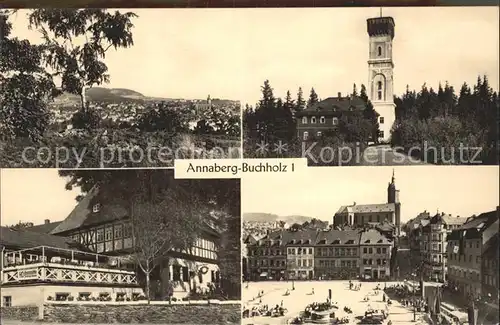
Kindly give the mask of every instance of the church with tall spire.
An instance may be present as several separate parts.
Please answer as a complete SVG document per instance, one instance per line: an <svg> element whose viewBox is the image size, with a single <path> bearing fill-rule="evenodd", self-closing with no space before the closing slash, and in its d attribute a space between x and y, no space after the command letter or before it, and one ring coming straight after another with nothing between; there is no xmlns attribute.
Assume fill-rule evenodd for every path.
<svg viewBox="0 0 500 325"><path fill-rule="evenodd" d="M355 202L351 205L341 206L340 208L335 214L333 218L333 226L339 228L347 226L354 227L365 227L365 226L378 228L385 232L391 233L395 237L399 237L401 230L401 203L399 199L399 191L396 187L396 180L394 170L393 170L391 180L388 185L387 190L387 203L369 204L358 204Z"/></svg>

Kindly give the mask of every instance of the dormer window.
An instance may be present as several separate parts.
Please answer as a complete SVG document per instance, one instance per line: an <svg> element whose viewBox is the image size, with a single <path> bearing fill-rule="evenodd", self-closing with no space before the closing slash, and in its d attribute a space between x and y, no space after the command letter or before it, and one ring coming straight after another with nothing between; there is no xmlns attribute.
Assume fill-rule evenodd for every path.
<svg viewBox="0 0 500 325"><path fill-rule="evenodd" d="M349 111L351 111L351 112L355 109L352 107L353 106L349 107Z"/></svg>
<svg viewBox="0 0 500 325"><path fill-rule="evenodd" d="M333 125L338 125L338 118L337 117L333 117L332 121Z"/></svg>
<svg viewBox="0 0 500 325"><path fill-rule="evenodd" d="M308 122L307 118L305 115L302 119L302 123L305 124L309 123Z"/></svg>
<svg viewBox="0 0 500 325"><path fill-rule="evenodd" d="M321 116L320 119L320 124L325 124L326 120L324 116Z"/></svg>
<svg viewBox="0 0 500 325"><path fill-rule="evenodd" d="M316 123L316 117L312 116L314 117L311 117L311 123L314 124Z"/></svg>
<svg viewBox="0 0 500 325"><path fill-rule="evenodd" d="M100 203L96 203L98 204L93 205L92 211L95 213L99 212L101 208L101 207Z"/></svg>

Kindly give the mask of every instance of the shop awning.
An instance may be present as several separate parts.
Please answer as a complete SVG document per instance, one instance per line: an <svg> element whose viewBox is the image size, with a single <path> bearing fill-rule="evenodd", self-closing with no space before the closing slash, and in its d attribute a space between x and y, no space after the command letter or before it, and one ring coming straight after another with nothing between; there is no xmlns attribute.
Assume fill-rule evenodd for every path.
<svg viewBox="0 0 500 325"><path fill-rule="evenodd" d="M260 277L267 277L268 275L268 273L266 272L262 272L260 275Z"/></svg>

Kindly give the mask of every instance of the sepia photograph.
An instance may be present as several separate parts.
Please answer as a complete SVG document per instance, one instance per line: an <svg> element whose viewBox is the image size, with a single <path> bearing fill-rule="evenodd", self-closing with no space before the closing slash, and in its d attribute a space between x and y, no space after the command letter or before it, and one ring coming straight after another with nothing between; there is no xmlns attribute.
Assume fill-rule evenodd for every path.
<svg viewBox="0 0 500 325"><path fill-rule="evenodd" d="M243 258L242 263L244 281L242 297L244 324L497 324L498 320L499 265L498 261L499 209L498 168L491 166L420 167L398 166L399 167L311 168L299 175L283 177L266 177L266 181L274 183L273 188L263 187L263 178L255 177L242 179Z"/></svg>
<svg viewBox="0 0 500 325"><path fill-rule="evenodd" d="M246 91L242 99L244 107L243 120L244 158L306 157L310 166L433 165L497 165L498 124L496 120L499 107L498 87L499 77L499 11L489 7L407 7L372 8L296 8L258 10L259 25L249 27L250 38L260 42L247 57L254 64L248 70Z"/></svg>
<svg viewBox="0 0 500 325"><path fill-rule="evenodd" d="M106 170L2 169L1 174L1 232L0 237L1 259L1 320L3 325L47 324L241 324L241 242L240 179L212 180L175 180L172 169Z"/></svg>
<svg viewBox="0 0 500 325"><path fill-rule="evenodd" d="M237 92L230 89L235 82L240 59L234 53L233 44L225 40L224 33L235 21L230 11L141 9L131 11L124 9L51 9L5 10L0 10L0 48L2 59L0 63L0 167L70 168L173 167L173 159L194 159L241 158L241 106Z"/></svg>

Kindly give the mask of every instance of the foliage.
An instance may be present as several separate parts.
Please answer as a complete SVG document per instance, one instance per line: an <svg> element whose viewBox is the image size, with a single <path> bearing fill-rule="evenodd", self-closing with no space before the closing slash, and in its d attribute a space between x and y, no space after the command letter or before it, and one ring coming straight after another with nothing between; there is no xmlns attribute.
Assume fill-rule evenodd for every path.
<svg viewBox="0 0 500 325"><path fill-rule="evenodd" d="M12 12L8 11L0 11L0 82L1 86L0 99L0 139L8 139L22 137L27 137L33 140L37 140L41 138L47 126L50 117L47 102L58 94L51 75L43 67L44 59L43 54L44 46L31 44L28 40L23 40L11 36L12 24L8 20Z"/></svg>
<svg viewBox="0 0 500 325"><path fill-rule="evenodd" d="M396 98L396 113L397 121L392 133L392 145L407 151L414 147L413 155L426 161L439 164L460 164L477 163L479 159L484 164L498 164L498 123L499 101L498 94L491 89L487 77L479 78L472 91L465 82L457 96L453 87L447 84L443 88L440 84L437 92L424 84L419 92L407 90L400 98ZM479 150L475 148L481 148L479 155L474 157Z"/></svg>
<svg viewBox="0 0 500 325"><path fill-rule="evenodd" d="M308 157L309 165L348 165L354 163L353 150L363 150L368 142L378 131L377 115L366 95L366 90L363 85L360 97L367 102L367 107L364 111L343 116L340 120L337 132L324 132L321 138L310 137L306 142L296 138L296 119L293 114L300 110L304 109L305 103L302 97L302 92L300 88L296 102L292 98L289 90L286 95L284 101L275 97L270 83L266 80L261 88L262 92L262 98L257 104L255 109L247 105L243 113L244 148L245 158L267 158ZM318 101L317 95L312 88L309 105ZM259 146L268 143L266 150L258 150ZM276 150L279 143L283 144L283 150ZM322 156L326 159L318 159Z"/></svg>
<svg viewBox="0 0 500 325"><path fill-rule="evenodd" d="M32 222L24 222L20 221L17 224L10 226L7 227L9 228L17 230L20 230L30 228L34 226L34 223Z"/></svg>
<svg viewBox="0 0 500 325"><path fill-rule="evenodd" d="M312 88L310 94L307 105L307 107L310 107L319 102L319 99L317 94L314 89L315 88Z"/></svg>
<svg viewBox="0 0 500 325"><path fill-rule="evenodd" d="M240 262L241 258L240 235L240 180L226 180L218 179L210 180L174 179L173 171L161 169L117 170L60 170L59 175L68 179L67 188L79 187L83 193L88 193L95 185L99 187L98 197L93 200L125 207L131 217L133 232L138 239L135 256L145 275L151 272L162 258L164 264L167 257L163 254L174 248L182 249L190 247L201 231L203 223L208 222L209 214L217 213L213 226L221 231L219 252L222 290L231 298L239 298L241 293L240 289L241 275ZM163 292L167 292L168 284L162 283ZM161 278L168 279L168 274L163 274Z"/></svg>
<svg viewBox="0 0 500 325"><path fill-rule="evenodd" d="M0 18L0 58L0 83L2 87L0 98L0 136L5 142L17 137L26 137L37 142L44 136L50 120L49 102L64 91L82 96L82 111L86 108L82 92L83 88L109 81L106 65L103 60L109 48L129 47L133 45L131 18L137 16L131 12L122 14L117 11L111 13L103 9L33 9L28 12L29 27L39 30L43 38L42 44L33 45L27 40L22 40L11 36L12 28L9 18L13 11L0 11ZM89 127L93 127L94 120L89 116L78 116L74 117L77 123L90 123ZM57 88L53 77L61 78L61 87ZM76 43L83 38L86 40L82 45Z"/></svg>
<svg viewBox="0 0 500 325"><path fill-rule="evenodd" d="M103 9L34 9L28 15L30 27L40 31L44 40L44 55L47 65L62 80L61 90L77 95L82 96L82 109L85 109L83 89L109 82L110 77L107 73L107 67L104 61L106 53L111 47L115 49L131 47L133 43L132 31L133 27L132 21L137 15L131 12L121 13L117 11L113 12ZM82 45L76 43L81 39L85 39Z"/></svg>

